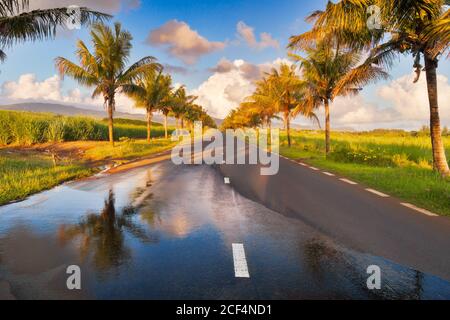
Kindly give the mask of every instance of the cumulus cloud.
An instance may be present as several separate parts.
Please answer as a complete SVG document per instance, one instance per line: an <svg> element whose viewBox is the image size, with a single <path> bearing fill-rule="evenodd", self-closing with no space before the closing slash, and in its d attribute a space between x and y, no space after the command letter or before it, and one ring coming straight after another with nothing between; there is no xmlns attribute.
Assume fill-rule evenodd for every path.
<svg viewBox="0 0 450 320"><path fill-rule="evenodd" d="M91 9L96 10L107 13L115 13L119 12L123 10L129 10L138 8L142 2L139 0L60 0L56 1L52 0L34 0L30 2L30 9L44 9L60 7L65 7L73 5L77 5L83 7L87 7Z"/></svg>
<svg viewBox="0 0 450 320"><path fill-rule="evenodd" d="M238 37L246 42L250 47L258 49L264 49L270 47L279 49L280 45L278 41L272 38L271 34L264 32L260 34L260 41L258 41L256 37L254 32L254 28L249 26L242 21L237 23L237 29Z"/></svg>
<svg viewBox="0 0 450 320"><path fill-rule="evenodd" d="M100 97L92 99L89 93L84 93L78 88L67 91L63 91L62 81L60 77L56 75L41 81L38 80L35 74L23 74L15 81L5 81L1 87L1 98L9 103L13 103L29 101L34 102L46 102L71 104L77 106L86 106L95 108L99 110L103 109L103 99ZM116 107L118 111L129 112L137 112L134 108L134 102L126 96L119 93L116 97Z"/></svg>
<svg viewBox="0 0 450 320"><path fill-rule="evenodd" d="M151 45L162 46L166 47L169 54L181 60L187 64L195 64L200 57L202 56L225 48L225 43L221 42L213 42L208 40L202 36L196 31L191 29L187 23L176 20L171 20L159 28L151 31L147 38L146 42Z"/></svg>
<svg viewBox="0 0 450 320"><path fill-rule="evenodd" d="M268 72L273 67L279 66L282 63L290 63L285 59L278 59L271 62L260 64L252 64L243 60L238 60L232 61L225 59L221 59L216 66L210 69L214 73L209 78L191 93L199 97L197 102L203 106L214 116L223 118L233 109L237 107L247 96L251 95L255 88L254 81L260 79L264 72Z"/></svg>

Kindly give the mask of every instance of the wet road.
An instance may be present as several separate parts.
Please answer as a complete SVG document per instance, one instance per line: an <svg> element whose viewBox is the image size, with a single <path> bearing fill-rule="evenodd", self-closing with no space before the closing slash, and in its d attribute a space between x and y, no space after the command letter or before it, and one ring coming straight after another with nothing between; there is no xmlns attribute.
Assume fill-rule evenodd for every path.
<svg viewBox="0 0 450 320"><path fill-rule="evenodd" d="M53 298L74 299L356 299L450 299L450 282L390 262L382 258L360 253L342 246L297 219L281 215L239 195L230 185L226 185L220 172L211 166L176 166L167 161L162 163L118 174L70 183L31 197L25 201L0 208L0 282L8 283L14 296L20 299ZM232 244L243 244L250 278L235 278ZM80 265L82 272L82 291L69 291L66 286L66 268L70 265ZM382 290L368 291L366 270L369 265L379 265L382 271Z"/></svg>

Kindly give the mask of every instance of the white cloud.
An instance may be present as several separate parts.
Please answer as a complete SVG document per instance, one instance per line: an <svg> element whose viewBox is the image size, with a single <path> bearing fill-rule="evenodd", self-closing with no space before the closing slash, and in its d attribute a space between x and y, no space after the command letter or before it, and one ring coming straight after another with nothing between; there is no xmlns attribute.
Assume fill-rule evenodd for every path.
<svg viewBox="0 0 450 320"><path fill-rule="evenodd" d="M99 110L103 110L103 98L92 99L89 93L84 93L78 88L73 89L65 92L62 87L62 82L59 76L55 75L40 82L34 74L25 74L20 76L17 81L10 81L4 82L1 88L1 98L9 103L14 103L27 101L40 102L62 103L77 106L92 107ZM134 109L134 102L126 96L120 93L116 95L116 107L117 111L138 113L139 110Z"/></svg>
<svg viewBox="0 0 450 320"><path fill-rule="evenodd" d="M246 42L250 47L258 49L263 49L271 47L278 49L280 45L278 41L272 38L271 34L264 32L260 34L260 41L257 40L254 32L254 28L249 26L242 21L237 23L237 29L238 37Z"/></svg>
<svg viewBox="0 0 450 320"><path fill-rule="evenodd" d="M225 43L221 42L211 42L202 36L196 31L191 29L187 23L175 20L171 20L157 29L151 31L147 39L148 44L160 46L165 46L170 55L178 58L187 64L195 64L200 57L218 50L221 50L225 48Z"/></svg>
<svg viewBox="0 0 450 320"><path fill-rule="evenodd" d="M369 102L363 94L353 97L338 98L331 104L331 110L332 126L335 128L353 128L357 130L363 130L379 128L396 128L410 130L414 130L429 123L429 105L427 92L426 77L423 75L417 84L413 84L414 74L409 74L394 80L378 88L375 93L376 102ZM438 75L438 86L440 113L441 122L442 126L450 126L450 85L446 76ZM322 124L324 118L323 107L317 112ZM300 123L305 124L305 120L299 119Z"/></svg>
<svg viewBox="0 0 450 320"><path fill-rule="evenodd" d="M226 59L221 59L215 67L210 69L214 74L210 77L196 89L190 93L199 97L197 102L203 106L214 116L223 118L233 109L239 106L242 101L255 90L254 81L260 78L264 72L268 72L273 66L278 66L282 63L290 63L285 59L278 59L272 62L257 65L241 60L230 61Z"/></svg>

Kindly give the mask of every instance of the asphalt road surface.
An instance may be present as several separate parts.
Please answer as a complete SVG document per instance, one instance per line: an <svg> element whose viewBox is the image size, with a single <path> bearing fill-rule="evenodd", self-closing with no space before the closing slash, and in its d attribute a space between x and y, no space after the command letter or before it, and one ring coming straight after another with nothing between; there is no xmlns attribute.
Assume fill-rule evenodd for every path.
<svg viewBox="0 0 450 320"><path fill-rule="evenodd" d="M382 197L323 173L282 159L279 175L269 177L260 177L258 166L238 166L176 165L168 161L120 173L69 183L31 197L25 201L0 207L0 296L7 294L18 299L52 298L71 299L387 299L450 299L450 224L447 218L430 217L402 206L394 199ZM81 290L68 291L66 270L69 265L78 265L81 269ZM373 264L381 269L381 290L369 290L367 286L367 268Z"/></svg>

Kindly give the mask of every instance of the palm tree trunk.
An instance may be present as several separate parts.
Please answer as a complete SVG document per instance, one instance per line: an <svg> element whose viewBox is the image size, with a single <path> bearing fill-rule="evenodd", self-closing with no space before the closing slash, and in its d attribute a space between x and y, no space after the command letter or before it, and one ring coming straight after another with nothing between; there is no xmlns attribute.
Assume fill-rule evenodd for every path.
<svg viewBox="0 0 450 320"><path fill-rule="evenodd" d="M182 118L180 119L181 125L181 129L184 129L184 119Z"/></svg>
<svg viewBox="0 0 450 320"><path fill-rule="evenodd" d="M152 111L148 110L147 111L147 142L150 143L151 141L151 129L152 115L153 117Z"/></svg>
<svg viewBox="0 0 450 320"><path fill-rule="evenodd" d="M289 148L291 147L291 143L290 128L290 120L289 113L285 113L284 118L286 131L287 133L288 144Z"/></svg>
<svg viewBox="0 0 450 320"><path fill-rule="evenodd" d="M444 176L450 176L449 164L447 163L444 145L442 140L440 122L438 101L437 78L436 73L437 63L427 54L425 54L426 79L427 79L428 94L430 109L430 126L433 157L433 163L434 169Z"/></svg>
<svg viewBox="0 0 450 320"><path fill-rule="evenodd" d="M330 152L331 148L330 147L330 130L331 132L330 123L330 113L329 102L327 99L324 104L325 108L325 138L326 152L326 156L328 156Z"/></svg>
<svg viewBox="0 0 450 320"><path fill-rule="evenodd" d="M114 147L114 133L113 114L113 104L110 102L112 101L108 101L107 109L108 115L108 124L109 136L109 140L110 144Z"/></svg>
<svg viewBox="0 0 450 320"><path fill-rule="evenodd" d="M166 141L168 138L168 132L167 124L168 120L167 122L168 118L167 120L168 117L166 113L164 116L164 120L165 136Z"/></svg>

